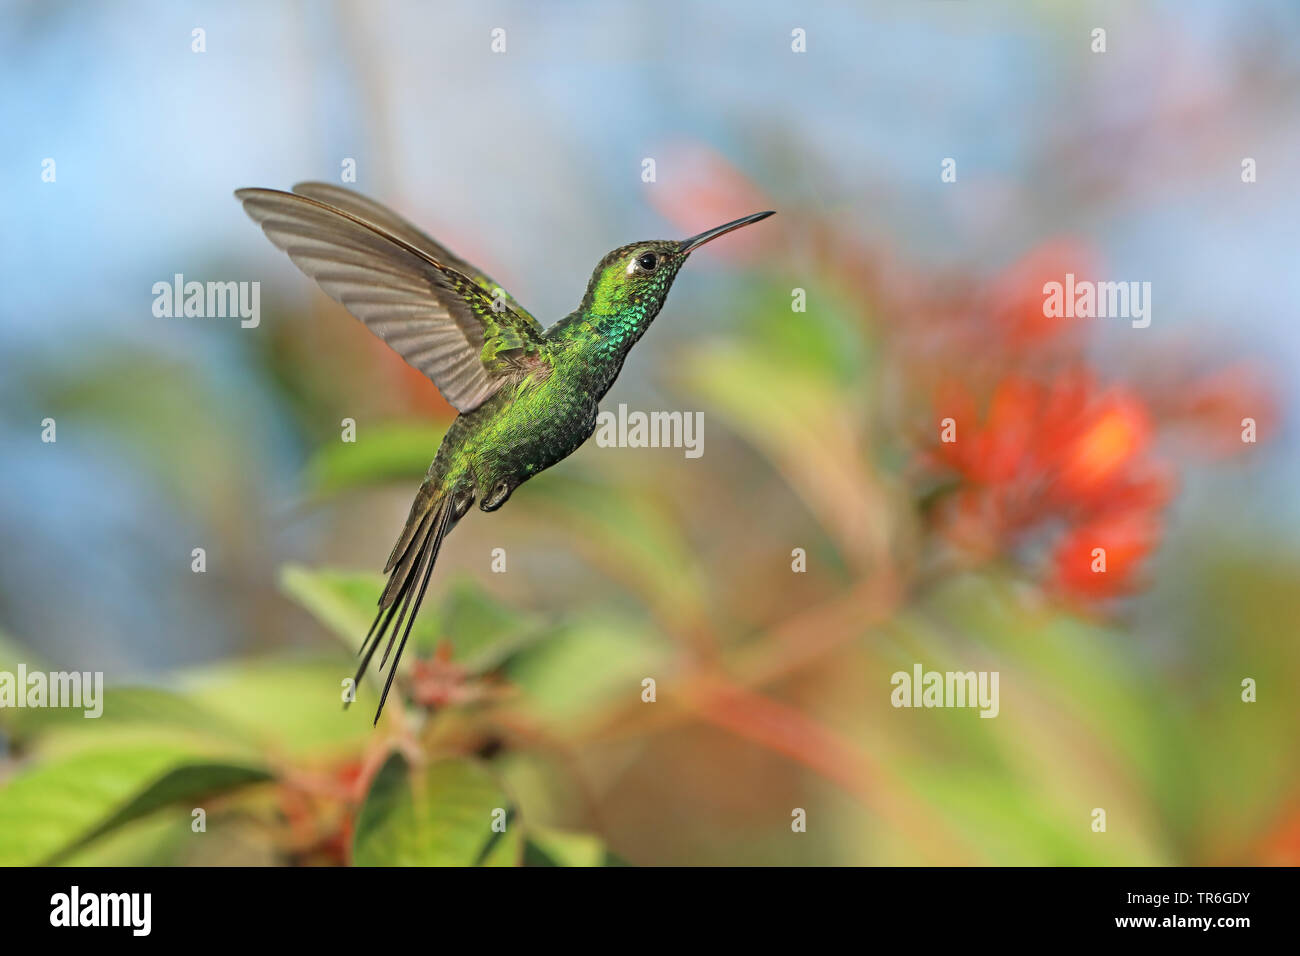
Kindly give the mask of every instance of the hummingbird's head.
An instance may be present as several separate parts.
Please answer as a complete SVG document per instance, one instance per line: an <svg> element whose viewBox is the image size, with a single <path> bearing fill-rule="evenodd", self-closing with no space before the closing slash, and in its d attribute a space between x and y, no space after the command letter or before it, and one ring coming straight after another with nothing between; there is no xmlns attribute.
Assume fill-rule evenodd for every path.
<svg viewBox="0 0 1300 956"><path fill-rule="evenodd" d="M660 310L676 276L688 256L702 245L731 231L773 215L769 210L739 219L685 240L653 240L634 243L618 248L604 257L594 270L583 304L585 311L598 316L634 315L641 330Z"/></svg>

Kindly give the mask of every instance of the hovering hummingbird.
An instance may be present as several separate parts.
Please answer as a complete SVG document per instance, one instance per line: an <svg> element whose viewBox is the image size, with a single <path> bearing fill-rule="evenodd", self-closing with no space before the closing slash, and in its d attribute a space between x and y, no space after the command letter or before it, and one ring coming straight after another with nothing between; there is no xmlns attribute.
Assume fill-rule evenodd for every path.
<svg viewBox="0 0 1300 956"><path fill-rule="evenodd" d="M383 639L388 636L380 668L393 656L375 718L377 725L444 537L476 501L485 513L500 508L520 484L575 452L595 431L599 402L617 377L629 352L661 309L677 273L692 252L713 239L774 214L769 211L746 216L682 241L660 240L633 243L611 251L597 264L578 309L546 328L490 278L385 206L339 186L303 182L289 192L251 187L234 192L248 214L303 272L430 380L459 413L442 440L383 572L389 575L375 619L361 647L357 684Z"/></svg>

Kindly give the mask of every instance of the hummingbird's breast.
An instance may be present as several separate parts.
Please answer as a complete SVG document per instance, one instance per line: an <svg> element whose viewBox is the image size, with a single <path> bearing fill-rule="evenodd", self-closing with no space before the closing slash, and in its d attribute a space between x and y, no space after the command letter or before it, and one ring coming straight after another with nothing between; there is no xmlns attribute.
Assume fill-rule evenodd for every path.
<svg viewBox="0 0 1300 956"><path fill-rule="evenodd" d="M515 487L576 451L594 431L600 396L577 365L577 356L559 356L550 371L535 373L516 386L506 386L478 408L458 416L445 437L430 471L454 483L471 483L482 505L498 507Z"/></svg>

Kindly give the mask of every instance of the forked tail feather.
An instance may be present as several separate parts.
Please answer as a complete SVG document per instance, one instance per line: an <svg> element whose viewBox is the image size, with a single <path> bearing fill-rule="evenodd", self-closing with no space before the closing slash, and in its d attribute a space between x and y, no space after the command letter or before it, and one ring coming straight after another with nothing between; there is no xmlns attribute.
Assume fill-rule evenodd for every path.
<svg viewBox="0 0 1300 956"><path fill-rule="evenodd" d="M426 592L433 567L449 525L453 508L451 496L440 493L430 481L420 487L403 531L384 569L391 574L379 602L379 609L359 652L362 658L354 680L354 688L359 684L386 633L388 638L379 666L381 671L391 654L392 660L374 719L376 726L394 680L400 660ZM402 638L396 644L396 653L392 655L399 630Z"/></svg>

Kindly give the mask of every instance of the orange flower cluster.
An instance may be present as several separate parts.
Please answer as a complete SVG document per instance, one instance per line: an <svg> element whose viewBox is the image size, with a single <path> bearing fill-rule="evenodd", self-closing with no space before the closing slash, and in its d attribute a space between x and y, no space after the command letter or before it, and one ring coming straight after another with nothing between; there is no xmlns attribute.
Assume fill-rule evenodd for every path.
<svg viewBox="0 0 1300 956"><path fill-rule="evenodd" d="M990 557L1050 529L1051 580L1060 590L1077 596L1106 597L1132 589L1141 565L1161 539L1162 511L1175 490L1172 469L1152 454L1153 425L1145 401L1131 389L1118 386L1102 389L1089 372L1075 370L1047 384L1009 373L994 389L985 414L979 414L974 396L966 384L955 382L943 388L935 403L940 420L947 423L932 460L958 476L961 484L939 510L940 526L950 540Z"/></svg>
<svg viewBox="0 0 1300 956"><path fill-rule="evenodd" d="M1043 319L1043 284L1066 273L1089 274L1092 256L1084 246L1057 239L1032 251L959 306L930 305L929 310L959 317L946 327L939 347L920 354L905 335L897 343L911 361L910 370L930 385L935 419L953 423L935 446L927 436L923 462L958 478L957 488L936 510L939 529L947 539L980 556L990 557L1036 546L1044 579L1055 592L1075 598L1102 599L1130 592L1141 583L1142 569L1162 539L1165 509L1176 491L1177 470L1165 442L1157 452L1156 437L1184 438L1182 449L1218 457L1252 447L1242 438L1245 422L1257 422L1266 433L1276 416L1273 395L1257 369L1245 363L1198 374L1190 368L1193 357L1162 352L1131 383L1103 385L1084 356L1090 320Z"/></svg>

